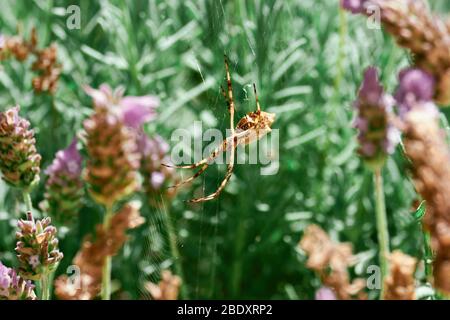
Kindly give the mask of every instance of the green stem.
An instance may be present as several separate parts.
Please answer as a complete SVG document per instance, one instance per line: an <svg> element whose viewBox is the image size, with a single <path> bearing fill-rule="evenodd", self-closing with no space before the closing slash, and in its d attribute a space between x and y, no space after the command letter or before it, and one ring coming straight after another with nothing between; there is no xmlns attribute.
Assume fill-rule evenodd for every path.
<svg viewBox="0 0 450 320"><path fill-rule="evenodd" d="M29 191L24 190L22 193L27 212L31 212L32 210L32 203Z"/></svg>
<svg viewBox="0 0 450 320"><path fill-rule="evenodd" d="M171 219L170 214L168 210L164 209L164 222L168 236L171 253L174 263L175 270L178 276L184 281L184 273L180 254L177 243L177 238L174 226ZM188 294L186 289L186 285L182 285L180 289L181 297L183 299L189 299Z"/></svg>
<svg viewBox="0 0 450 320"><path fill-rule="evenodd" d="M433 254L431 249L430 238L430 234L426 231L424 229L423 233L424 241L424 259L425 269L426 279L428 280L432 278L433 273L432 266L433 258Z"/></svg>
<svg viewBox="0 0 450 320"><path fill-rule="evenodd" d="M104 264L102 270L102 279L101 296L102 300L110 300L111 298L111 277L112 257L110 256L106 256ZM107 206L105 212L105 214L103 224L104 229L107 230L110 226L111 219L113 214L112 210L112 206Z"/></svg>
<svg viewBox="0 0 450 320"><path fill-rule="evenodd" d="M50 276L48 272L44 272L40 280L41 298L41 300L50 300L50 288L49 284L50 284L49 280L49 276Z"/></svg>
<svg viewBox="0 0 450 320"><path fill-rule="evenodd" d="M388 272L389 238L388 229L384 195L383 186L383 181L381 172L381 168L377 168L374 172L374 178L376 194L376 216L377 230L379 246L379 264L380 262L382 276L381 281L381 286L380 299L383 299L384 295L384 280Z"/></svg>

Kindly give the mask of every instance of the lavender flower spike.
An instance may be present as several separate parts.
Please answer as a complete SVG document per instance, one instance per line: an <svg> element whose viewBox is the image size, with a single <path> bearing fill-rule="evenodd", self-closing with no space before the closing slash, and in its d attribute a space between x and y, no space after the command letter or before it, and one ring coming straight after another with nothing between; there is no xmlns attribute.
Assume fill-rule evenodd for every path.
<svg viewBox="0 0 450 320"><path fill-rule="evenodd" d="M15 187L27 189L38 183L39 179L40 165L41 157L37 152L35 145L34 131L29 128L30 124L28 120L21 118L19 114L20 108L17 106L0 113L0 169L3 175L3 179L10 185Z"/></svg>
<svg viewBox="0 0 450 320"><path fill-rule="evenodd" d="M378 73L376 68L370 67L365 72L363 82L359 91L357 100L355 104L357 115L353 126L358 129L359 153L369 166L374 167L378 167L384 164L386 156L392 153L399 141L399 131L391 124L391 117L393 102L393 98L385 93L378 79Z"/></svg>
<svg viewBox="0 0 450 320"><path fill-rule="evenodd" d="M45 172L48 176L45 195L46 201L41 205L44 210L49 212L50 214L58 224L65 224L72 221L76 216L82 204L82 199L84 194L81 176L82 170L82 158L77 148L77 141L75 138L68 148L57 152L55 159Z"/></svg>
<svg viewBox="0 0 450 320"><path fill-rule="evenodd" d="M404 118L409 111L416 110L425 111L428 115L436 117L438 114L438 107L432 102L435 94L436 83L434 77L426 71L416 68L409 68L402 70L399 74L399 82L400 84L395 95L395 98L397 102L400 116Z"/></svg>

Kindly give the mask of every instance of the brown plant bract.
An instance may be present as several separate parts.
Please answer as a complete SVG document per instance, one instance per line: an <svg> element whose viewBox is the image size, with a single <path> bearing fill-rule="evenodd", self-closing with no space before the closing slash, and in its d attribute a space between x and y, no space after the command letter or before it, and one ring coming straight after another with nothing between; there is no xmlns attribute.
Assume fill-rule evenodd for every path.
<svg viewBox="0 0 450 320"><path fill-rule="evenodd" d="M37 93L47 92L51 94L55 93L61 72L61 65L57 61L57 50L54 44L48 47L41 49L37 49L38 40L36 30L37 29L33 28L30 36L30 40L26 40L20 35L9 37L4 36L4 44L0 51L0 61L8 58L12 56L18 61L23 62L32 54L36 59L32 66L32 70L37 72L39 75L33 78L32 82L33 90Z"/></svg>
<svg viewBox="0 0 450 320"><path fill-rule="evenodd" d="M146 283L145 287L151 295L154 300L177 300L178 298L180 287L182 282L180 277L172 274L170 270L163 270L161 273L161 281L157 284L150 282Z"/></svg>
<svg viewBox="0 0 450 320"><path fill-rule="evenodd" d="M354 264L355 258L352 253L352 246L348 243L334 243L329 237L326 232L316 225L310 225L306 230L304 235L299 244L299 247L308 254L307 267L317 272L320 276L324 285L334 289L338 298L342 300L348 300L355 296L361 299L365 299L366 295L362 290L366 284L364 279L356 279L351 283L348 271L348 267Z"/></svg>
<svg viewBox="0 0 450 320"><path fill-rule="evenodd" d="M390 273L385 279L385 293L384 300L415 300L415 285L414 274L416 267L417 260L399 251L395 251L390 254L389 260L390 264Z"/></svg>
<svg viewBox="0 0 450 320"><path fill-rule="evenodd" d="M144 223L144 219L139 213L139 206L133 203L128 203L119 212L112 217L109 230L105 230L102 224L97 225L96 230L96 237L94 241L90 236L84 240L82 247L73 260L73 264L77 266L80 271L79 278L74 281L66 275L60 276L55 282L55 293L58 298L64 300L93 300L100 292L102 276L102 267L106 257L116 255L125 243L127 239L126 231L137 227Z"/></svg>
<svg viewBox="0 0 450 320"><path fill-rule="evenodd" d="M135 137L133 132L125 127L119 117L106 107L96 107L95 113L83 123L87 134L87 151L89 156L85 174L85 178L90 187L89 191L92 197L99 203L109 207L121 199L136 191L138 187L138 171L140 164L140 155L138 151Z"/></svg>
<svg viewBox="0 0 450 320"><path fill-rule="evenodd" d="M32 81L33 89L38 93L45 92L49 92L52 94L54 94L56 90L58 81L61 73L61 65L57 61L57 49L55 45L51 45L50 47L39 50L35 53L37 60L33 63L32 68L33 70L38 72L39 76L35 77Z"/></svg>
<svg viewBox="0 0 450 320"><path fill-rule="evenodd" d="M448 195L450 194L450 154L448 146L445 139L445 132L439 127L437 119L417 110L409 113L405 121L405 138L404 142L407 155L412 160L412 169L415 186L417 190L426 202L426 213L423 219L424 226L431 233L431 245L436 254L433 271L435 284L436 288L447 294L450 294L450 199Z"/></svg>
<svg viewBox="0 0 450 320"><path fill-rule="evenodd" d="M372 3L380 8L381 16L381 22L388 32L393 35L399 45L410 50L413 55L415 65L429 72L434 75L437 81L437 89L435 97L435 101L442 105L446 105L450 104L450 23L439 17L432 14L425 3L421 0L371 0Z"/></svg>

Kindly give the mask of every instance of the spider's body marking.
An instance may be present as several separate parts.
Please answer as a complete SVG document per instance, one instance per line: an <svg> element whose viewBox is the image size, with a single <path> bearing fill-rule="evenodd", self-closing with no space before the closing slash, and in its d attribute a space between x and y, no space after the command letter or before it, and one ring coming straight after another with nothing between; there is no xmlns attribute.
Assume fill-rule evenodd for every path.
<svg viewBox="0 0 450 320"><path fill-rule="evenodd" d="M230 161L227 165L227 171L225 177L218 188L215 192L207 196L189 200L192 204L212 200L218 197L229 181L233 172L235 160L235 150L238 145L246 145L251 143L260 139L271 131L271 127L275 119L275 114L262 111L261 110L255 84L253 84L256 103L256 111L247 113L238 123L235 128L234 121L235 106L233 96L231 79L227 57L225 55L225 63L227 86L227 93L221 86L221 92L227 102L228 110L230 114L230 125L231 135L224 140L221 145L214 150L210 156L194 164L185 166L176 166L174 167L189 169L196 168L202 166L200 170L191 177L183 181L172 187L178 187L193 180L199 176L207 169L209 165L220 153L230 151Z"/></svg>
<svg viewBox="0 0 450 320"><path fill-rule="evenodd" d="M275 119L275 114L262 111L250 112L239 121L235 131L239 133L246 132L246 136L244 141L240 141L241 139L238 140L238 144L248 144L260 139L262 137L267 134L271 131L271 127Z"/></svg>

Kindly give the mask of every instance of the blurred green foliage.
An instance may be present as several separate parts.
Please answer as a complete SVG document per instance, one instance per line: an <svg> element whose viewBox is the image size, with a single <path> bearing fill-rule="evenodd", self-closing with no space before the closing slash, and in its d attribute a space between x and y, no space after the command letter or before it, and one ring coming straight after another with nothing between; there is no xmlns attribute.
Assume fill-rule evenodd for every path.
<svg viewBox="0 0 450 320"><path fill-rule="evenodd" d="M296 247L305 227L313 222L321 225L335 239L352 242L360 260L353 273L366 278L366 266L377 263L377 240L375 226L372 177L355 153L355 132L352 128L352 104L364 69L370 65L379 66L384 84L392 92L395 88L397 71L409 63L406 52L396 47L391 39L380 30L367 29L365 18L339 13L339 1L311 0L296 1L268 0L235 1L217 0L153 0L47 1L3 0L0 12L0 33L15 34L18 25L26 33L36 26L41 46L56 42L63 71L58 90L54 97L33 95L29 66L8 60L0 71L0 110L17 103L36 130L38 149L43 157L43 170L50 164L56 151L67 146L91 111L91 100L82 90L84 83L96 87L105 82L113 86L126 85L128 95L154 94L161 99L158 119L145 128L149 135L159 134L168 141L175 128L190 128L193 120L202 120L204 129L209 127L228 128L228 114L219 89L224 79L223 53L229 55L236 99L238 118L255 107L250 84L257 83L263 109L278 114L274 127L280 130L280 168L276 175L262 176L257 165L237 165L231 181L219 199L199 206L189 206L183 200L191 198L194 193L213 192L224 176L225 166L210 169L200 181L179 193L173 202L157 209L144 205L142 210L147 219L146 225L131 233L130 240L112 265L117 297L138 299L145 296L142 286L144 280L157 281L160 269L174 267L163 219L167 213L176 227L187 298L277 298L310 299L321 282L305 266L306 257ZM423 255L421 229L413 215L412 203L417 197L407 173L407 163L400 148L387 163L384 174L391 246L419 258ZM18 202L18 194L0 182L0 261L14 266L14 234L16 220L23 211ZM77 226L62 237L61 246L65 257L57 273L64 273L84 237L101 219L102 209L87 199ZM81 10L81 30L69 30L66 26L66 8L73 3L79 5ZM35 206L42 200L44 175L41 183L32 195ZM436 9L442 11L450 9L446 0L432 1Z"/></svg>

